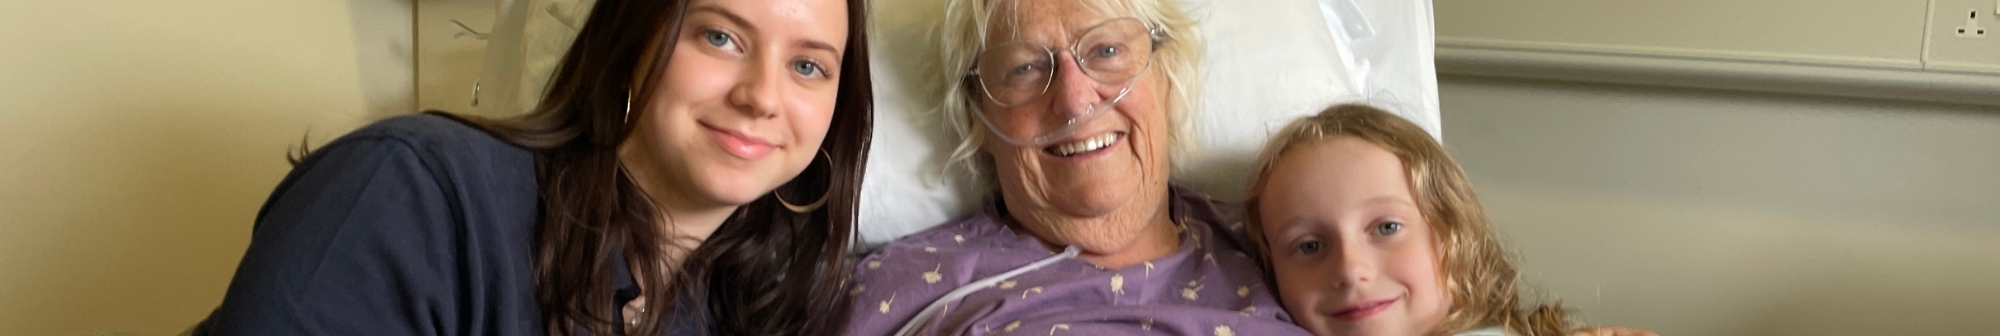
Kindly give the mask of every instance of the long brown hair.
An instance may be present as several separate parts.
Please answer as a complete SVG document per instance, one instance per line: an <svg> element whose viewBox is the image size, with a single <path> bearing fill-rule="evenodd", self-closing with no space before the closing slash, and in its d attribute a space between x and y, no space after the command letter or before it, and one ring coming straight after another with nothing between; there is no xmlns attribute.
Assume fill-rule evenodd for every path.
<svg viewBox="0 0 2000 336"><path fill-rule="evenodd" d="M651 305L670 307L685 294L708 311L672 315L700 316L710 312L716 319L710 329L728 334L785 335L830 333L844 328L847 305L841 290L847 285L851 261L847 256L855 237L859 192L872 129L872 90L866 39L866 2L847 0L848 41L842 58L834 116L822 146L826 160L815 159L801 174L775 191L794 201L828 197L825 207L804 214L788 211L770 194L738 208L710 237L691 248L688 237L668 237L655 228L655 207L621 167L616 148L635 131L626 114L644 111L674 48L688 0L599 0L553 75L543 102L533 112L517 118L494 120L448 115L535 152L542 213L534 262L537 301L550 334L566 335L582 329L592 335L611 335L624 324L614 319L614 254L623 254L644 291L639 295ZM671 320L658 313L641 316L633 335L657 334ZM678 268L667 264L665 248L683 249L687 256Z"/></svg>
<svg viewBox="0 0 2000 336"><path fill-rule="evenodd" d="M1259 196L1269 183L1268 176L1280 157L1293 148L1341 137L1353 137L1381 146L1397 156L1403 165L1422 216L1438 229L1433 231L1439 254L1438 266L1452 303L1443 323L1432 330L1432 334L1449 334L1487 326L1501 326L1516 335L1565 335L1573 329L1560 302L1541 303L1531 308L1523 306L1518 270L1495 234L1459 165L1427 132L1407 120L1375 107L1358 104L1332 106L1316 115L1293 121L1271 138L1257 162L1246 202L1249 235L1261 251L1268 251L1259 217Z"/></svg>

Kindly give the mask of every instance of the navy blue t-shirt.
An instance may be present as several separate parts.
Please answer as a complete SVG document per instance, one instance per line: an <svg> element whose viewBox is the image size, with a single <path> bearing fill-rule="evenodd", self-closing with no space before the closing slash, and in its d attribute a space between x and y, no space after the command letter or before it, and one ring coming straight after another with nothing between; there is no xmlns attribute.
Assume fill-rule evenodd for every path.
<svg viewBox="0 0 2000 336"><path fill-rule="evenodd" d="M358 130L320 148L291 171L259 211L249 247L220 306L193 331L197 335L543 335L546 331L534 296L533 261L537 221L541 218L533 153L454 120L434 115L415 115L387 119ZM617 308L636 295L637 288L623 259L613 260ZM690 319L683 316L673 320L699 322L669 328L667 335L695 335L708 317ZM695 300L678 301L675 311L687 312Z"/></svg>

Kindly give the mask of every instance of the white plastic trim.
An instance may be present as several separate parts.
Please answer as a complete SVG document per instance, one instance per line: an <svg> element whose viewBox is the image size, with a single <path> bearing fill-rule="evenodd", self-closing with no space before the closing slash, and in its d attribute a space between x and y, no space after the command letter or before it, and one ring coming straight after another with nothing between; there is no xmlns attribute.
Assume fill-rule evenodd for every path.
<svg viewBox="0 0 2000 336"><path fill-rule="evenodd" d="M2000 70L1956 65L1928 67L1914 60L1834 57L1811 55L1752 53L1691 49L1654 48L1442 37L1437 38L1435 63L1440 74L1450 74L1731 90L1836 96L2000 106Z"/></svg>

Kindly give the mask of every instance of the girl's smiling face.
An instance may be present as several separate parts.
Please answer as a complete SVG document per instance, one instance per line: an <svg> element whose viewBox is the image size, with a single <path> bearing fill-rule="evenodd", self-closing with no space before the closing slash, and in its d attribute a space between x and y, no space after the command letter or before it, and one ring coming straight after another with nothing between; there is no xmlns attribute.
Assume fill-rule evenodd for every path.
<svg viewBox="0 0 2000 336"><path fill-rule="evenodd" d="M1271 182L1259 196L1259 217L1282 303L1298 323L1318 335L1422 335L1441 323L1450 305L1439 271L1435 237L1413 196L1402 160L1383 147L1355 137L1338 137L1293 148L1274 164L1268 178Z"/></svg>
<svg viewBox="0 0 2000 336"><path fill-rule="evenodd" d="M820 154L821 145L832 121L838 92L841 64L842 56L848 40L845 2L829 0L691 0L673 47L646 112L630 115L637 128L621 147L634 176L657 183L671 191L650 195L687 208L732 207L751 202L797 176Z"/></svg>

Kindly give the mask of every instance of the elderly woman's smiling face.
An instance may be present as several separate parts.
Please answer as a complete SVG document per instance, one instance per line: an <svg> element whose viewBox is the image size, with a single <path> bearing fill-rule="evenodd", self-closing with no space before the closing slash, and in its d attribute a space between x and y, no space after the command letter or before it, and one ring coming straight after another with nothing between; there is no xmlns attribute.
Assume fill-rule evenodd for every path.
<svg viewBox="0 0 2000 336"><path fill-rule="evenodd" d="M1051 246L1076 245L1084 250L1086 261L1097 255L1099 264L1120 264L1145 260L1121 260L1118 255L1141 254L1177 243L1166 214L1169 167L1169 125L1162 94L1167 84L1154 61L1146 24L1114 9L1097 8L1086 1L1058 0L1003 0L992 14L978 73L985 95L980 101L980 112L988 125L982 151L992 157L993 166L1010 218ZM1029 62L997 67L986 66L1006 54L1008 45L1043 45L1055 55L1044 63ZM1046 90L1009 96L997 86L1007 81L995 77L1045 71ZM1016 49L1014 54L1039 55L1040 48ZM1032 88L1043 79L1029 77L1023 86ZM1141 65L1120 76L1120 65Z"/></svg>

